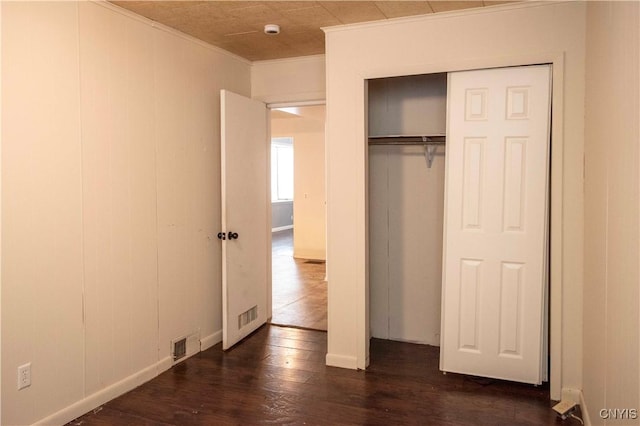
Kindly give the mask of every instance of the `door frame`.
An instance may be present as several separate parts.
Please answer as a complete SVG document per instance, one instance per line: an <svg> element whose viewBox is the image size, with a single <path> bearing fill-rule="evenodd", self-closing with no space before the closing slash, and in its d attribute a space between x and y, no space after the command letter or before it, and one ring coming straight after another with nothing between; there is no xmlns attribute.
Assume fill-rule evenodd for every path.
<svg viewBox="0 0 640 426"><path fill-rule="evenodd" d="M551 121L550 177L549 242L549 334L548 340L550 361L549 378L551 399L558 400L562 399L562 355L563 333L562 327L563 259L563 226L564 142L564 78L565 68L563 52L550 52L538 54L527 54L508 57L490 58L481 58L470 60L462 60L424 65L401 66L386 64L380 68L360 76L364 93L364 103L363 107L365 124L368 110L366 92L367 80L379 78L496 68L545 64L552 64ZM357 349L357 364L365 366L369 365L369 277L366 273L363 285L358 286L355 307L358 326L356 343ZM365 235L368 235L368 208L364 207L362 221L366 224ZM368 160L366 129L364 129L363 148L365 155L365 165ZM368 240L365 236L365 264L369 265ZM368 179L368 171L365 166L365 183ZM332 237L328 234L327 239Z"/></svg>
<svg viewBox="0 0 640 426"><path fill-rule="evenodd" d="M272 254L272 240L271 236L272 232L271 228L272 220L272 203L269 201L267 209L267 217L269 228L269 244L267 254L268 273L270 277L267 292L267 313L268 323L270 323L272 318L272 291L273 287ZM267 129L269 141L272 139L271 126L271 111L277 108L300 107L309 106L326 105L326 99L320 99L316 100L285 101L281 102L265 103L268 111L267 124ZM270 149L269 152L268 165L269 173L267 179L269 197L271 193L271 166ZM326 223L325 218L325 230L326 240L328 238ZM326 158L325 160L325 189L326 187ZM325 133L325 150L326 148L326 131ZM325 190L325 200L326 198L326 188ZM325 119L325 128L326 126L326 117Z"/></svg>

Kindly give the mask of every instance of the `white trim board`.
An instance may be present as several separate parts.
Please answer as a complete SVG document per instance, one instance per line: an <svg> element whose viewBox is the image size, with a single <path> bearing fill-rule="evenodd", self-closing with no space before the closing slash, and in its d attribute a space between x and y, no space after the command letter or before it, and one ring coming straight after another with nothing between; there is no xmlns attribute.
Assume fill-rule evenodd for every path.
<svg viewBox="0 0 640 426"><path fill-rule="evenodd" d="M92 394L57 412L49 416L34 423L36 425L65 424L81 416L107 402L149 381L168 369L172 366L172 357L166 357L158 362Z"/></svg>
<svg viewBox="0 0 640 426"><path fill-rule="evenodd" d="M281 231L286 230L293 229L293 225L288 225L284 226L272 228L272 233Z"/></svg>
<svg viewBox="0 0 640 426"><path fill-rule="evenodd" d="M53 414L34 423L36 425L65 424L114 399L157 377L171 368L175 365L171 356L169 356L123 379L92 394ZM222 330L218 330L200 340L200 351L189 355L189 357L206 350L214 346L222 341Z"/></svg>
<svg viewBox="0 0 640 426"><path fill-rule="evenodd" d="M326 105L326 100L323 99L319 100L314 100L294 102L286 102L268 103L266 108L272 109L292 107L316 106L322 105Z"/></svg>
<svg viewBox="0 0 640 426"><path fill-rule="evenodd" d="M552 65L552 98L551 159L550 254L550 297L549 301L550 333L549 337L551 365L549 378L551 399L560 400L562 385L562 321L563 233L564 141L564 75L565 69L564 52L555 51L529 54L456 60L437 63L400 66L386 63L359 76L364 86L367 79L399 76L514 66L522 66L547 63ZM356 368L367 368L369 356L369 347L367 343L368 316L366 299L368 280L366 284L357 288L355 308L358 334ZM359 130L359 139L366 143L365 128ZM363 215L363 221L367 220L364 204L359 209ZM366 253L356 253L356 257L364 257ZM332 358L334 354L327 354L327 361ZM358 260L357 264L367 264L362 260ZM366 108L363 92L363 108Z"/></svg>
<svg viewBox="0 0 640 426"><path fill-rule="evenodd" d="M326 365L336 367L351 369L358 369L356 357L340 355L335 354L327 353L326 358Z"/></svg>
<svg viewBox="0 0 640 426"><path fill-rule="evenodd" d="M578 392L578 397L579 399L578 404L580 405L582 417L585 426L591 426L592 424L590 417L589 412L584 395L582 391L575 391ZM564 391L563 389L563 393L564 395Z"/></svg>
<svg viewBox="0 0 640 426"><path fill-rule="evenodd" d="M293 257L296 259L311 260L322 261L326 261L326 253L324 250L314 249L300 249L296 251L294 247L294 252Z"/></svg>
<svg viewBox="0 0 640 426"><path fill-rule="evenodd" d="M200 351L204 351L214 346L222 341L222 330L220 329L212 334L201 339L200 344Z"/></svg>
<svg viewBox="0 0 640 426"><path fill-rule="evenodd" d="M398 24L400 25L411 22L429 20L441 20L463 16L494 13L508 10L537 7L545 5L546 1L531 1L527 2L510 3L501 5L496 5L488 7L481 7L466 9L462 9L444 12L386 19L382 20L358 23L338 25L320 28L326 33L331 32L349 31L355 29L368 28Z"/></svg>

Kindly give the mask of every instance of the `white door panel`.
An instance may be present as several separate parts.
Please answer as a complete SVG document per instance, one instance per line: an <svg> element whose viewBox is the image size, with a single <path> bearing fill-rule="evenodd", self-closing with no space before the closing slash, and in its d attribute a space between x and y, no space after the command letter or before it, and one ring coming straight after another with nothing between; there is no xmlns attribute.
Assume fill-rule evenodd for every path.
<svg viewBox="0 0 640 426"><path fill-rule="evenodd" d="M223 349L228 349L266 322L268 315L268 293L271 277L269 266L270 240L270 226L268 222L269 192L268 166L270 155L270 147L267 135L267 124L268 112L265 104L221 89L221 154L222 186L221 190L222 222L222 269L223 309Z"/></svg>
<svg viewBox="0 0 640 426"><path fill-rule="evenodd" d="M544 296L546 284L547 221L550 90L550 66L533 66L449 73L444 263L441 370L539 384L544 373L542 369Z"/></svg>

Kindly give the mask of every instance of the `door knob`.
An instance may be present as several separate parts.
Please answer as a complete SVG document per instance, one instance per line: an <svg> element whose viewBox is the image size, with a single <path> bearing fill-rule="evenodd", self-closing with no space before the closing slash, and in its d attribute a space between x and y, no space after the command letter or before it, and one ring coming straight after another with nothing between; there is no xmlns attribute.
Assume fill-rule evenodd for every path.
<svg viewBox="0 0 640 426"><path fill-rule="evenodd" d="M233 232L229 232L228 234L229 240L238 239L238 233Z"/></svg>
<svg viewBox="0 0 640 426"><path fill-rule="evenodd" d="M226 233L222 232L221 232L217 234L217 238L221 240L225 240L226 238Z"/></svg>

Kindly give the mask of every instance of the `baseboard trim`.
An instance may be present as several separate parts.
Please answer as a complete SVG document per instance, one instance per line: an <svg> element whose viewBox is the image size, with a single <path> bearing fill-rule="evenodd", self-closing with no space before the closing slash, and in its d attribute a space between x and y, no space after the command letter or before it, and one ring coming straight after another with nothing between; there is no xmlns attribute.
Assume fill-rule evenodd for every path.
<svg viewBox="0 0 640 426"><path fill-rule="evenodd" d="M34 423L36 425L65 424L81 416L107 402L129 391L154 378L171 366L172 362L171 357L167 357L111 385L110 385L55 413Z"/></svg>
<svg viewBox="0 0 640 426"><path fill-rule="evenodd" d="M357 369L357 361L356 357L341 355L327 353L326 358L326 365L336 367L350 369Z"/></svg>
<svg viewBox="0 0 640 426"><path fill-rule="evenodd" d="M168 370L173 367L174 364L172 356L168 356L159 361L158 364L158 375Z"/></svg>
<svg viewBox="0 0 640 426"><path fill-rule="evenodd" d="M575 389L569 388L562 388L561 393L561 399L564 401L570 401L576 404L580 405L581 412L584 425L588 426L592 425L582 390Z"/></svg>
<svg viewBox="0 0 640 426"><path fill-rule="evenodd" d="M581 391L580 390L579 397L580 401L579 402L581 410L582 416L583 421L585 426L591 426L592 424L590 418L589 411L587 407L583 392Z"/></svg>
<svg viewBox="0 0 640 426"><path fill-rule="evenodd" d="M311 260L315 260L326 261L326 252L322 250L314 250L312 249L308 250L303 249L299 250L294 250L293 257L297 259Z"/></svg>
<svg viewBox="0 0 640 426"><path fill-rule="evenodd" d="M221 342L222 340L222 330L219 330L210 335L205 337L201 339L201 351L204 351L208 349Z"/></svg>
<svg viewBox="0 0 640 426"><path fill-rule="evenodd" d="M293 229L293 225L288 225L284 226L272 228L272 233L275 232L286 230Z"/></svg>
<svg viewBox="0 0 640 426"><path fill-rule="evenodd" d="M65 424L77 418L123 394L145 383L171 368L174 364L173 360L171 356L167 356L161 360L115 383L88 396L53 414L34 423L36 425ZM200 340L200 350L203 351L210 348L222 341L222 329L210 335L205 337Z"/></svg>

